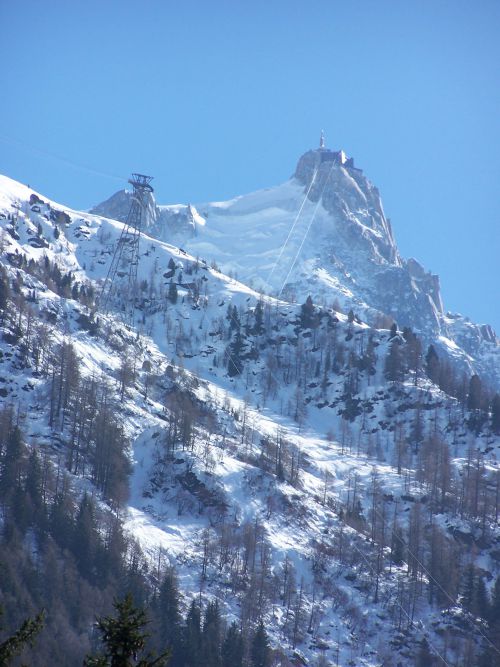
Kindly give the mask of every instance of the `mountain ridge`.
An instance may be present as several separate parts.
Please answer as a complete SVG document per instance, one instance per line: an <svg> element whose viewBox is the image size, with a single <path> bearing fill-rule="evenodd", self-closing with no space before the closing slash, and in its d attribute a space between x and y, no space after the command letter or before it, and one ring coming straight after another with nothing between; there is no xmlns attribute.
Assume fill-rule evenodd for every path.
<svg viewBox="0 0 500 667"><path fill-rule="evenodd" d="M401 327L408 326L421 333L428 342L442 337L457 341L464 349L463 366L477 369L493 386L500 387L500 360L491 365L490 345L496 358L500 343L491 325L474 325L467 317L446 314L442 299L438 276L426 271L415 258L403 259L398 250L390 222L385 215L379 191L343 152L321 148L308 151L300 157L292 178L281 185L238 196L226 202L187 205L159 206L155 203L150 232L160 238L180 245L193 254L217 263L223 271L269 294L283 294L287 299L304 300L310 293L316 302L336 306L345 312L352 310L370 324L393 319ZM92 209L95 214L115 216L123 221L127 215L129 197L124 190ZM476 362L470 367L470 357L476 356Z"/></svg>
<svg viewBox="0 0 500 667"><path fill-rule="evenodd" d="M319 271L314 252L335 221L323 205L306 197L307 187L294 181L249 195L188 210L187 206L160 207L139 240L138 283L130 296L124 275L117 274L108 312L99 312L98 297L124 223L95 213L72 211L6 178L0 178L1 280L0 394L4 405L15 404L31 450L45 452L53 467L61 466L81 494L92 489L101 503L123 517L125 531L137 536L151 575L162 562L177 570L183 589L185 610L195 600L218 600L227 617L251 628L263 617L282 665L339 663L378 667L380 663L412 665L425 638L435 656L443 651L441 636L455 638L446 650L458 660L468 646L463 627L482 651L486 642L488 605L480 611L464 584L474 549L481 554L469 576L491 589L484 595L493 601L492 583L498 575L499 399L473 371L480 364L454 341L459 336L495 369L497 344L489 331L442 314L447 331L455 329L454 338L398 327L387 317L375 327L362 320L362 308L343 313L309 294L336 276L330 272L311 283L300 274L310 268ZM221 257L235 271L239 260L248 272L259 258L269 275L279 256L269 244L278 228L284 241L296 217L299 235L275 284L280 288L308 231L308 252L294 276L296 300L266 295L218 269ZM124 437L110 439L131 470L108 466L105 441L92 426L93 386L100 387L109 422L119 424ZM181 214L194 220L161 227L165 209L170 216ZM394 265L378 251L371 263L402 270L393 254ZM356 237L366 254L373 248L370 231ZM232 257L250 246L242 233L253 231L250 257ZM365 209L350 221L357 231L370 212ZM339 281L334 294L357 285L353 277L347 287ZM220 254L196 253L201 246ZM123 315L132 306L132 325Z"/></svg>

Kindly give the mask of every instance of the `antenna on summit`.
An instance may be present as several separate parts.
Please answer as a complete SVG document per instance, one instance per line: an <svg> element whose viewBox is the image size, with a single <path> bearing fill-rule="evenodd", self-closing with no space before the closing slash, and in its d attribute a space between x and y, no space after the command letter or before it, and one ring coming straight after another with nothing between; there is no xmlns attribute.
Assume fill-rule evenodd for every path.
<svg viewBox="0 0 500 667"><path fill-rule="evenodd" d="M320 149L324 149L325 147L325 137L324 132L325 131L321 130L319 147Z"/></svg>

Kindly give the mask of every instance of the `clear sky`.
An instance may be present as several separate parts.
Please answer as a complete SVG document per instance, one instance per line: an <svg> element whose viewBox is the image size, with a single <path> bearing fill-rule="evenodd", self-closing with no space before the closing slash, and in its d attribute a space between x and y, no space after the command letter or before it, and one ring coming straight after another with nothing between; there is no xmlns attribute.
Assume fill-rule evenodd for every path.
<svg viewBox="0 0 500 667"><path fill-rule="evenodd" d="M328 147L344 149L379 188L403 256L417 258L428 269L439 274L446 308L492 323L500 333L500 0L259 0L0 0L0 172L28 184L50 197L75 208L89 208L122 187L119 180L135 170L152 175L159 203L194 202L224 199L285 181L293 172L299 155L317 145L320 129L325 128Z"/></svg>

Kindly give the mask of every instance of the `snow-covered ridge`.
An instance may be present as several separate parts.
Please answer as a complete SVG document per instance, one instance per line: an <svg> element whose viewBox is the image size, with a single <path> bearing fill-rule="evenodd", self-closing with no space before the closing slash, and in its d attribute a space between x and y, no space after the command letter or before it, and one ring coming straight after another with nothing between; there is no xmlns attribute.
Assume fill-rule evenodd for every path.
<svg viewBox="0 0 500 667"><path fill-rule="evenodd" d="M368 300L370 271L405 272L404 265L373 249L374 238L390 241L383 227L383 213L348 211L349 221L311 190L307 198L299 179L225 203L199 205L190 226L158 228L164 216L188 215L187 208L150 206L152 220L141 239L138 276L143 296L132 331L122 324L117 313L100 314L95 332L81 326L82 316L93 317L88 307L72 295L61 296L31 274L29 261L54 263L76 283L100 288L123 224L104 215L71 211L4 177L0 182L1 262L30 304L19 320L27 328L28 312L50 329L56 343L72 339L85 375L103 374L114 389L131 450L133 470L127 524L154 561L161 546L164 558L177 567L186 596L217 596L230 618L258 604L249 594L258 581L263 613L275 644L287 647L289 658L311 666L324 653L344 665L374 666L409 642L415 651L423 635L439 646L433 627L448 617L421 596L414 609L419 626L409 626L400 645L389 623L406 609L407 563L388 560L391 549L383 540L392 533L395 511L402 530L427 511L430 466L436 449L429 446L417 475L410 465L413 450L421 446L418 431L439 434L453 469L466 465L469 436L463 433L462 407L421 374L411 372L401 386L385 382L384 365L391 349L407 349L404 337L318 305L323 295L330 302L336 294L346 307L353 303L358 314L374 315L377 309ZM19 365L15 345L2 340L5 400L17 400L25 413L31 444L57 447L41 408L48 394L49 376L33 377L30 359ZM262 297L242 279L256 266L254 284L260 274L280 288L288 268L276 262L281 247L274 237L278 228L285 239L300 208L311 217L298 217L295 229L309 232L290 283L301 303L309 293L316 294L311 313L285 298ZM477 329L458 318L441 318L449 334L429 339L458 363L474 365L487 345L492 366L499 362L494 340L477 340L478 358L466 354L456 341L458 334L470 339ZM361 237L359 253L373 263L367 267L356 267L357 253L341 238L334 259L323 252L333 227L352 223ZM497 471L498 438L486 427L476 440L477 450L488 459L488 475ZM120 363L127 354L136 358L138 372L119 400ZM425 278L417 265L407 268L410 294L416 294ZM445 498L440 523L444 537L459 526L447 514ZM302 242L299 235L280 258L292 262ZM210 266L213 259L237 273L241 282ZM494 554L484 552L481 563L490 572L495 572ZM459 528L474 541L474 527L464 520ZM486 524L492 542L500 535L488 517ZM256 546L252 566L244 567L252 541ZM358 182L351 195L357 200L362 187ZM284 572L288 578L286 595L282 593ZM125 211L126 196L116 200ZM325 189L338 187L326 178ZM168 291L175 284L175 299ZM174 242L181 237L183 250Z"/></svg>
<svg viewBox="0 0 500 667"><path fill-rule="evenodd" d="M389 220L385 216L379 191L348 159L340 160L338 152L319 149L306 152L299 160L293 177L283 184L238 197L226 202L200 203L194 207L156 206L148 232L156 237L179 245L194 255L216 263L222 271L267 294L280 294L290 300L304 301L309 293L316 302L339 307L345 312L351 309L362 319L373 325L393 320L401 327L409 326L429 341L442 334L451 338L458 337L457 343L464 351L463 359L496 386L500 385L500 371L497 363L491 365L491 358L497 358L499 342L491 328L475 325L460 317L451 320L445 316L438 276L429 273L413 258L405 260L400 257ZM125 219L128 200L123 193L119 193L95 208L93 212Z"/></svg>

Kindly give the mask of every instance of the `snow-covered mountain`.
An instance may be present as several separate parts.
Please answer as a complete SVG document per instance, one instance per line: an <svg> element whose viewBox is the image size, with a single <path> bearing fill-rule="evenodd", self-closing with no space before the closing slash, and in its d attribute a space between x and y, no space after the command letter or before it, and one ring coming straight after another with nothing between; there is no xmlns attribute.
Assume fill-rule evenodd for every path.
<svg viewBox="0 0 500 667"><path fill-rule="evenodd" d="M405 260L400 256L389 221L385 216L379 191L343 152L319 148L305 153L299 160L293 177L283 184L222 202L187 205L159 206L152 199L148 230L153 236L182 247L192 254L216 263L225 274L234 276L259 291L302 303L310 293L315 302L340 309L346 313L352 309L363 321L376 326L394 319L401 328L410 327L421 334L427 343L432 341L466 370L474 369L495 386L500 387L500 342L489 325L476 325L460 315L445 313L440 291L439 278L425 270L415 258ZM129 209L130 192L121 191L93 209L93 213L125 221Z"/></svg>
<svg viewBox="0 0 500 667"><path fill-rule="evenodd" d="M500 347L492 330L444 313L437 278L399 254L377 190L343 153L318 148L301 156L294 176L284 184L224 202L160 207L150 198L147 223L141 237L132 323L123 321L126 274L118 273L108 312L98 312L99 296L130 207L130 193L121 191L90 212L73 211L6 177L0 177L0 395L3 405L14 404L29 446L64 464L77 489L94 489L103 504L117 502L100 457L106 445L88 425L93 419L88 387L100 384L120 426L132 468L129 499L120 498L126 528L138 538L150 563L164 561L176 568L186 600L218 598L226 616L250 628L262 617L276 648L276 665L415 665L415 655L446 655L447 664L459 664L466 651L479 653L490 642L486 618L462 584L463 571L490 589L499 573L500 403L486 385L499 383ZM82 446L80 432L90 434Z"/></svg>

